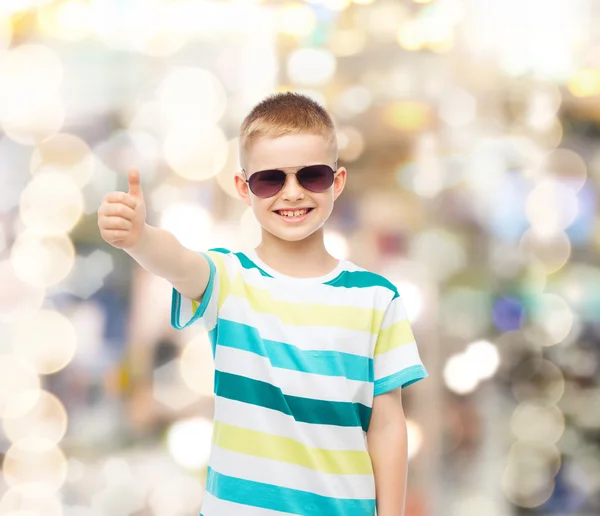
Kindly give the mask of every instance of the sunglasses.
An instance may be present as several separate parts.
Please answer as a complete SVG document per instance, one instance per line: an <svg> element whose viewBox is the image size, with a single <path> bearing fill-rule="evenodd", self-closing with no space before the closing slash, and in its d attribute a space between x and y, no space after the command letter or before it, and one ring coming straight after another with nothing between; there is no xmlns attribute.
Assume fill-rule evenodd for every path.
<svg viewBox="0 0 600 516"><path fill-rule="evenodd" d="M301 187L312 192L318 193L326 191L333 184L335 175L334 169L327 165L323 164L317 164L304 167L294 173L287 173L282 170L277 169L258 171L254 173L246 180L252 193L259 198L267 198L273 196L283 189L288 174L295 174L297 180Z"/></svg>

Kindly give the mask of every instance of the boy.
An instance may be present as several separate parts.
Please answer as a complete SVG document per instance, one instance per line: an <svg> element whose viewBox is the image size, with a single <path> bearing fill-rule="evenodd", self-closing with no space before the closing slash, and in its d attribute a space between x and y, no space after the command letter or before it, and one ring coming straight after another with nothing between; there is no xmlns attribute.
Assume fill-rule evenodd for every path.
<svg viewBox="0 0 600 516"><path fill-rule="evenodd" d="M129 193L110 192L99 210L99 225L104 240L126 251L144 268L167 279L173 286L171 322L179 330L199 320L208 329L215 361L215 406L213 439L202 516L314 515L323 516L374 516L401 516L404 511L407 468L406 426L401 401L401 388L427 377L396 288L384 278L330 255L324 246L323 227L346 183L346 169L337 165L337 145L334 124L325 110L307 97L290 92L269 97L255 107L242 124L240 142L241 172L234 177L239 197L252 208L262 228L262 241L255 251L244 254L218 248L199 254L182 247L170 233L148 226L138 171L129 171Z"/></svg>

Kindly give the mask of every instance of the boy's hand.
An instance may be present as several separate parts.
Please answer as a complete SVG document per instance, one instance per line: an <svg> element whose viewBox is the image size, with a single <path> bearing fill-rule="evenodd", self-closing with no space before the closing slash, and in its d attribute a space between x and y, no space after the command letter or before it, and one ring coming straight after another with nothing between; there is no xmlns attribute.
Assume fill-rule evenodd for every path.
<svg viewBox="0 0 600 516"><path fill-rule="evenodd" d="M128 174L129 192L111 192L106 195L98 211L98 224L102 238L114 247L126 250L134 247L139 241L145 227L146 215L146 209L143 194L140 183L140 177L138 169L130 169Z"/></svg>

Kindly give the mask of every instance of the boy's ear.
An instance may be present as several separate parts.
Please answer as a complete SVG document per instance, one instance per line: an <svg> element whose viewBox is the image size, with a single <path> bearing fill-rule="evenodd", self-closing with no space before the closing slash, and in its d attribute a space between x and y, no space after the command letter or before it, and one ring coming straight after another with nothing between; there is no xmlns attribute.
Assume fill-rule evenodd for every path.
<svg viewBox="0 0 600 516"><path fill-rule="evenodd" d="M249 188L244 176L242 173L236 173L234 177L234 181L235 187L239 197L249 206L251 205L250 194Z"/></svg>
<svg viewBox="0 0 600 516"><path fill-rule="evenodd" d="M344 167L341 167L336 171L336 175L334 179L333 189L334 193L334 202L340 196L344 188L346 183L347 173L346 169Z"/></svg>

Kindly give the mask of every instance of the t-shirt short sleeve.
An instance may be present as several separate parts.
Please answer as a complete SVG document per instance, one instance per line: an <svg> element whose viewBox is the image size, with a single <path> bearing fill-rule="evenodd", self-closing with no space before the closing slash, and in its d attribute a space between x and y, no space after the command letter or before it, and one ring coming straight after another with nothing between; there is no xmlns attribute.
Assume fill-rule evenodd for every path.
<svg viewBox="0 0 600 516"><path fill-rule="evenodd" d="M174 287L172 292L171 315L171 323L174 328L180 330L186 328L197 321L209 331L216 327L219 310L229 293L232 261L232 254L224 249L202 252L209 264L210 272L209 280L204 294L200 302L182 296Z"/></svg>
<svg viewBox="0 0 600 516"><path fill-rule="evenodd" d="M374 350L374 396L386 393L399 387L403 388L422 379L426 378L428 374L421 360L403 302L397 293L386 309L384 314Z"/></svg>

